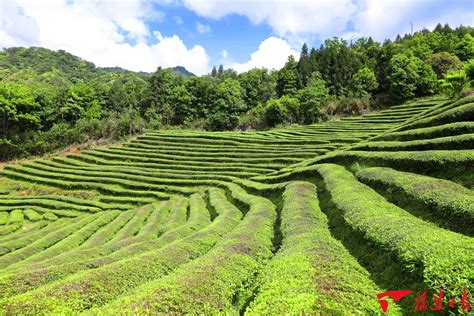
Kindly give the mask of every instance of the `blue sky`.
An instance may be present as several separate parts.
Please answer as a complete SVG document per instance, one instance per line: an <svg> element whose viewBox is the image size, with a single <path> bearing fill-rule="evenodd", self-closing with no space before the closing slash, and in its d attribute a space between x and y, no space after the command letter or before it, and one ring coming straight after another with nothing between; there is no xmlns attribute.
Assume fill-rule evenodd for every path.
<svg viewBox="0 0 474 316"><path fill-rule="evenodd" d="M204 18L199 16L195 13L183 7L157 7L166 10L166 16L162 21L149 23L151 29L159 30L163 36L171 36L177 34L188 46L201 45L205 47L212 61L217 65L222 57L222 53L225 49L235 61L240 62L246 61L251 53L258 47L262 40L274 35L270 26L266 24L254 25L244 16L233 14L224 17L218 20ZM199 30L203 33L198 32L198 23L203 27Z"/></svg>
<svg viewBox="0 0 474 316"><path fill-rule="evenodd" d="M25 46L39 46L55 49L63 49L101 66L117 66L138 71L154 71L158 66L167 67L181 65L200 75L209 72L213 65L223 64L239 71L244 71L253 67L280 68L290 54L297 56L303 42L318 47L323 39L336 36L348 39L371 36L379 41L409 32L411 22L416 30L426 27L431 29L439 22L453 25L474 25L474 1L470 0L309 0L147 0L0 0L0 47Z"/></svg>

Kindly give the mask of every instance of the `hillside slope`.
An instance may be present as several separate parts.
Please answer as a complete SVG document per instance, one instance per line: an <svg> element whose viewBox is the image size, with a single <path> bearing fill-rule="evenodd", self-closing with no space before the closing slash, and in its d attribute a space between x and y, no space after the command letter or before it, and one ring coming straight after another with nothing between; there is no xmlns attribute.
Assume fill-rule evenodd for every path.
<svg viewBox="0 0 474 316"><path fill-rule="evenodd" d="M86 312L112 314L121 313L214 313L219 312L274 313L373 314L381 311L376 295L388 290L409 289L415 291L397 304L390 300L388 310L391 315L413 310L417 291L429 290L429 298L441 289L445 291L444 307L462 311L461 294L474 290L474 168L474 96L455 101L429 98L359 117L346 118L321 124L251 133L178 131L151 131L123 145L100 148L45 159L5 165L1 174L0 221L0 311L11 313L31 313ZM456 297L453 307L446 306L450 297Z"/></svg>

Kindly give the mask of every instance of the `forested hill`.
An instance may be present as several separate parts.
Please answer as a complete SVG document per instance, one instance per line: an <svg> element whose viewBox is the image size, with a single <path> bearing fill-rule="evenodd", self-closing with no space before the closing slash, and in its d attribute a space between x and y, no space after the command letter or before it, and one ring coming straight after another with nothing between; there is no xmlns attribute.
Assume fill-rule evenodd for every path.
<svg viewBox="0 0 474 316"><path fill-rule="evenodd" d="M7 79L11 77L15 78L29 72L30 76L35 75L41 75L46 76L54 74L67 80L74 83L83 80L89 80L99 76L104 75L104 72L111 73L135 73L143 77L149 77L152 73L142 72L135 72L119 67L97 67L91 62L82 59L63 50L54 51L46 48L36 47L26 48L22 47L5 48L0 54L0 79ZM168 69L187 78L195 75L182 66L176 66Z"/></svg>
<svg viewBox="0 0 474 316"><path fill-rule="evenodd" d="M176 67L166 68L172 71L173 73L181 75L186 78L188 78L196 75L188 71L185 67L181 66L174 66ZM128 73L132 72L132 71L118 67L101 67L100 69L105 71L107 72ZM151 73L145 72L135 72L138 74L142 76L147 77L151 76Z"/></svg>
<svg viewBox="0 0 474 316"><path fill-rule="evenodd" d="M45 48L37 47L24 48L22 47L15 47L6 49L0 53L0 78L5 79L11 76L21 76L21 73L30 72L30 76L35 75L47 75L50 73L54 73L59 76L72 82L76 82L80 80L92 79L101 73L100 69L96 67L93 63L86 61L63 50L53 51Z"/></svg>
<svg viewBox="0 0 474 316"><path fill-rule="evenodd" d="M222 67L214 67L207 76L196 77L181 67L166 69L159 68L153 73L136 73L116 67L102 68L64 51L53 51L43 48L9 48L0 52L0 160L4 160L49 152L74 143L81 144L97 140L125 138L143 131L147 128L156 129L171 126L211 130L234 130L265 129L280 125L311 124L330 119L335 116L361 114L378 107L399 104L413 98L444 93L456 99L464 89L472 88L474 77L474 28L470 26L451 27L439 24L432 31L424 30L379 43L368 37L349 42L339 38L328 39L318 48L303 45L299 59L289 56L282 70L254 69L241 73Z"/></svg>

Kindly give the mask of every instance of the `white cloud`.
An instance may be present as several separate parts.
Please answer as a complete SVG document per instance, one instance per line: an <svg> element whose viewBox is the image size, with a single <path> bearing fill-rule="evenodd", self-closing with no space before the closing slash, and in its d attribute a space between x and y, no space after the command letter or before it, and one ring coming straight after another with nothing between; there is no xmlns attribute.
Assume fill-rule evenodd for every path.
<svg viewBox="0 0 474 316"><path fill-rule="evenodd" d="M206 74L209 67L209 58L204 48L198 44L189 49L178 36L164 37L158 32L150 32L145 22L148 19L158 19L162 17L162 13L153 11L148 3L143 0L120 1L114 0L101 1L97 0L44 0L40 1L30 0L2 1L0 37L0 47L23 46L35 45L57 50L62 49L93 62L99 66L117 66L136 71L154 71L158 66L169 67L180 65L197 74ZM146 39L155 38L156 44L147 44ZM129 44L128 39L135 41L135 44Z"/></svg>
<svg viewBox="0 0 474 316"><path fill-rule="evenodd" d="M453 0L449 1L437 0L292 0L256 0L252 1L230 0L175 0L203 17L218 19L231 14L237 14L247 17L253 24L260 24L264 23L270 26L277 35L286 39L294 47L298 47L305 41L316 38L322 40L336 36L342 37L359 36L371 36L380 41L386 38L393 38L399 33L403 34L410 32L410 21L414 22L414 30L419 30L425 27L431 29L439 22L456 26L460 24L473 25L474 7L471 0Z"/></svg>
<svg viewBox="0 0 474 316"><path fill-rule="evenodd" d="M293 55L297 60L299 53L291 48L287 41L283 39L275 37L270 37L261 42L261 43L256 51L251 54L250 60L244 63L240 63L230 62L226 64L226 67L234 69L239 72L243 72L253 68L259 68L264 67L270 69L279 69L283 67L289 56Z"/></svg>
<svg viewBox="0 0 474 316"><path fill-rule="evenodd" d="M381 41L387 38L393 38L398 34L411 33L411 24L412 22L414 31L420 30L425 27L432 30L437 23L448 23L453 26L457 26L461 24L468 25L473 25L474 7L472 4L468 6L456 5L463 2L453 0L444 4L443 10L435 10L432 6L440 5L441 1L417 0L362 0L359 4L360 8L357 15L353 19L354 25L357 31L354 35L361 36L371 36L375 39Z"/></svg>
<svg viewBox="0 0 474 316"><path fill-rule="evenodd" d="M211 31L211 27L209 25L203 24L199 22L196 22L196 29L199 34L203 34L208 33Z"/></svg>
<svg viewBox="0 0 474 316"><path fill-rule="evenodd" d="M355 12L356 7L351 0L298 0L294 1L274 0L240 1L238 0L184 0L185 6L194 11L200 16L217 19L233 13L245 16L254 24L267 23L280 36L287 36L291 34L301 34L305 33L318 34L326 36L332 35L340 33L346 29L346 24L349 19Z"/></svg>
<svg viewBox="0 0 474 316"><path fill-rule="evenodd" d="M22 45L37 44L39 39L39 29L35 20L28 16L24 15L22 11L17 7L16 3L8 1L1 1L0 4L0 47L6 47L16 45Z"/></svg>

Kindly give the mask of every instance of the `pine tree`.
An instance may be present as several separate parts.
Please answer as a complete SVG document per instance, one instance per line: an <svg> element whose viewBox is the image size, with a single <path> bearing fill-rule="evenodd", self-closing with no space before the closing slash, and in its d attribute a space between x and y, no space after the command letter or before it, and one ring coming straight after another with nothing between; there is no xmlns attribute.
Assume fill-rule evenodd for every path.
<svg viewBox="0 0 474 316"><path fill-rule="evenodd" d="M217 73L217 77L222 78L224 77L224 68L222 64L221 64L218 69Z"/></svg>
<svg viewBox="0 0 474 316"><path fill-rule="evenodd" d="M279 71L276 90L278 98L284 95L294 96L297 92L298 78L297 64L293 56L290 55L287 62L283 68Z"/></svg>
<svg viewBox="0 0 474 316"><path fill-rule="evenodd" d="M311 68L308 50L308 46L305 42L300 53L300 58L298 62L297 68L298 74L298 87L301 88L307 85L308 80L310 75L311 75Z"/></svg>

